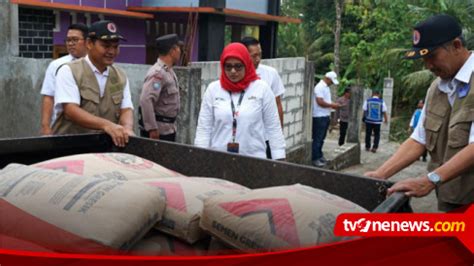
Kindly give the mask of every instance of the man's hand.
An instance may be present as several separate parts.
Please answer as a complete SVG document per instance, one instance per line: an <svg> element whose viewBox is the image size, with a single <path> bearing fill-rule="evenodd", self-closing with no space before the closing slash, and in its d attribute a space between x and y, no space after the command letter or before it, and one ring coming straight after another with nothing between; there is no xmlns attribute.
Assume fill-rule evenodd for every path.
<svg viewBox="0 0 474 266"><path fill-rule="evenodd" d="M135 136L135 132L131 129L127 128L125 128L126 132L127 132L128 136Z"/></svg>
<svg viewBox="0 0 474 266"><path fill-rule="evenodd" d="M334 105L333 103L331 107L334 109L338 109L342 106L340 104L336 103L334 103Z"/></svg>
<svg viewBox="0 0 474 266"><path fill-rule="evenodd" d="M127 129L120 125L112 123L111 123L105 127L104 130L108 135L110 135L115 145L119 147L123 147L128 143L129 139L129 134Z"/></svg>
<svg viewBox="0 0 474 266"><path fill-rule="evenodd" d="M150 130L149 133L149 138L154 139L159 139L159 133L157 129L153 129L155 130Z"/></svg>
<svg viewBox="0 0 474 266"><path fill-rule="evenodd" d="M374 171L369 171L365 173L364 172L364 176L368 177L372 177L373 178L385 180L386 179L381 173L376 170Z"/></svg>
<svg viewBox="0 0 474 266"><path fill-rule="evenodd" d="M431 192L436 186L425 176L421 176L423 177L405 179L396 183L388 189L387 194L390 195L395 192L405 192L405 195L409 197L421 197L425 196Z"/></svg>
<svg viewBox="0 0 474 266"><path fill-rule="evenodd" d="M51 135L53 134L52 129L48 126L42 126L40 133L43 136Z"/></svg>

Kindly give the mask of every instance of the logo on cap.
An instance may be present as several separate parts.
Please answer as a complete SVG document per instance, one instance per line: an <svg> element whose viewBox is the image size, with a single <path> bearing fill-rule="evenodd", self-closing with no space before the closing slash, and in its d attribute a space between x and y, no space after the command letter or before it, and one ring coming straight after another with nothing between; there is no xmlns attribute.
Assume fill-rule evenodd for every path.
<svg viewBox="0 0 474 266"><path fill-rule="evenodd" d="M117 29L114 23L108 23L107 25L107 29L111 32L114 33L118 30Z"/></svg>
<svg viewBox="0 0 474 266"><path fill-rule="evenodd" d="M419 31L415 30L413 32L413 44L416 45L420 42L420 35Z"/></svg>

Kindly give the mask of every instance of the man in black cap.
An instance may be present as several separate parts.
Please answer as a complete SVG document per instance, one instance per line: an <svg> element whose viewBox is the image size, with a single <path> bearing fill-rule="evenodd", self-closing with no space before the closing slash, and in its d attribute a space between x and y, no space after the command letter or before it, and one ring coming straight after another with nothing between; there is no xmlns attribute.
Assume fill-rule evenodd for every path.
<svg viewBox="0 0 474 266"><path fill-rule="evenodd" d="M419 158L426 149L430 152L431 160L428 166L429 174L416 178L410 178L397 183L387 192L403 191L409 196L421 197L436 189L438 200L438 208L443 211L449 211L470 203L474 202L474 169L473 165L474 141L474 56L465 46L460 25L453 17L446 15L436 15L416 25L413 32L413 49L406 53L405 58L410 59L422 58L426 67L438 77L432 84L428 90L424 107L417 126L410 138L403 143L395 154L385 163L375 171L366 173L367 176L386 179L390 177Z"/></svg>
<svg viewBox="0 0 474 266"><path fill-rule="evenodd" d="M119 41L124 39L117 30L117 26L111 21L99 21L91 25L87 40L88 55L84 58L75 61L61 67L57 74L55 98L55 104L59 110L58 117L53 126L53 134L75 134L104 131L111 136L115 145L122 147L127 143L130 135L134 135L133 130L133 108L128 79L124 71L112 64L119 53Z"/></svg>
<svg viewBox="0 0 474 266"><path fill-rule="evenodd" d="M156 139L171 141L175 141L177 127L176 120L180 107L180 100L178 79L172 67L179 62L181 56L183 43L181 42L176 34L169 34L156 39L159 56L158 60L149 70L146 76L140 99L140 116L139 120L141 136Z"/></svg>

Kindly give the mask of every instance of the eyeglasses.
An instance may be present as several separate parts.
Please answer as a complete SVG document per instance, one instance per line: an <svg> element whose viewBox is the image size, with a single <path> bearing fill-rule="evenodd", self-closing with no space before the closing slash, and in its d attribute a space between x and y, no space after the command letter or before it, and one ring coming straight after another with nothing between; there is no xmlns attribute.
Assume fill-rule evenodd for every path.
<svg viewBox="0 0 474 266"><path fill-rule="evenodd" d="M85 40L82 38L67 38L63 41L67 44L69 43L74 44L75 44L79 42L81 40Z"/></svg>
<svg viewBox="0 0 474 266"><path fill-rule="evenodd" d="M242 70L246 67L242 64L238 64L240 63L236 64L224 64L224 69L229 72L233 69L237 72L243 71Z"/></svg>

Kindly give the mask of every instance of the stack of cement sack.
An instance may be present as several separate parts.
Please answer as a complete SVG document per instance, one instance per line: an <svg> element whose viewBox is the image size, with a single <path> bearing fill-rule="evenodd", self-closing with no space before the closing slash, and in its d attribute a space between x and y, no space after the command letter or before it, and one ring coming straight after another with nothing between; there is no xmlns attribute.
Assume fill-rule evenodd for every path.
<svg viewBox="0 0 474 266"><path fill-rule="evenodd" d="M335 195L310 187L297 184L296 185L256 189L244 195L226 195L213 197L205 200L200 227L225 244L245 252L264 252L312 246L339 241L340 239L333 234L333 230L337 216L342 213L368 212L368 211L353 203Z"/></svg>
<svg viewBox="0 0 474 266"><path fill-rule="evenodd" d="M12 242L24 243L56 252L83 253L109 253L126 252L137 255L198 255L269 251L309 246L337 241L332 232L337 214L345 212L367 212L363 208L342 198L314 188L298 185L251 190L238 184L216 178L188 177L137 156L120 153L79 154L58 158L29 166L12 164L0 171L0 238Z"/></svg>

